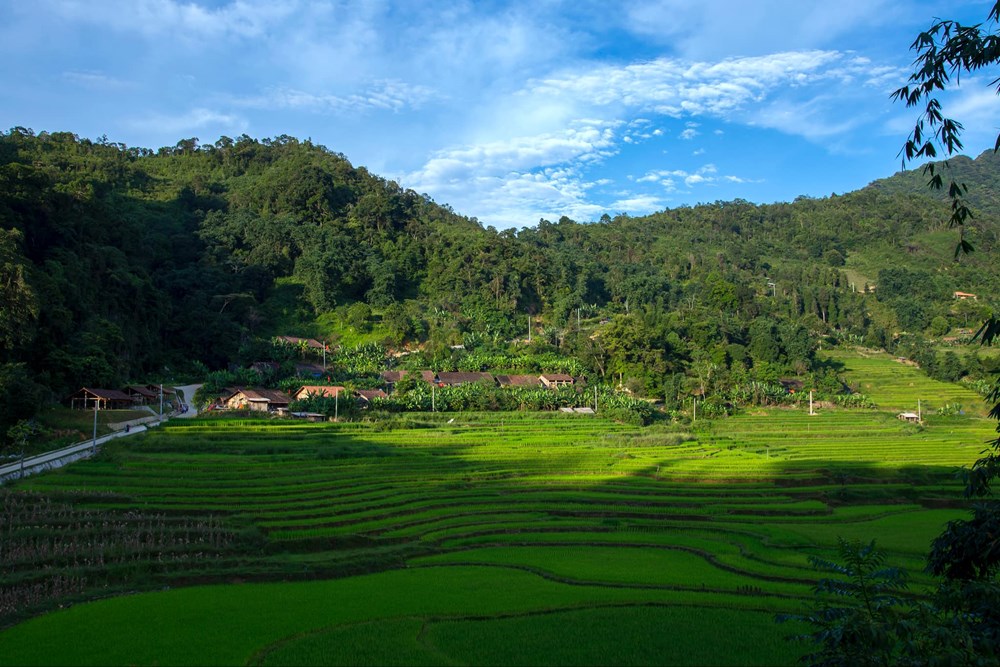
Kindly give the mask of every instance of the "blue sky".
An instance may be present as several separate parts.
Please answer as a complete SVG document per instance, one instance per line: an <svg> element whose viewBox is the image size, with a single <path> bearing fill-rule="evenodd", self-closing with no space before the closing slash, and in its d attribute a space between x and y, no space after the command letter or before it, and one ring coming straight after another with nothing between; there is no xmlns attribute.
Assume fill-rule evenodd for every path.
<svg viewBox="0 0 1000 667"><path fill-rule="evenodd" d="M898 151L913 123L914 113L890 102L889 93L905 81L913 57L908 45L936 17L982 22L991 3L905 0L670 0L478 2L383 2L304 0L0 0L0 127L24 126L158 149L190 136L212 144L221 136L271 137L285 134L314 141L377 173L497 228L528 226L565 215L582 222L620 213L638 215L681 205L739 198L762 203L851 191L899 169ZM964 79L962 88L947 97L946 111L966 124L966 152L973 155L993 146L1000 124L1000 105L986 75Z"/></svg>

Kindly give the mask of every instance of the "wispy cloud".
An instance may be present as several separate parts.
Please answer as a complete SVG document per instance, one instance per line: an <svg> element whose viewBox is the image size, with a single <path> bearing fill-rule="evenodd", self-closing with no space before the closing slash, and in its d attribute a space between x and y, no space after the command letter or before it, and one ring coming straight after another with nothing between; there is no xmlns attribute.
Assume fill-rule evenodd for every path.
<svg viewBox="0 0 1000 667"><path fill-rule="evenodd" d="M75 85L93 90L102 91L115 91L135 87L132 82L122 80L98 71L82 71L73 70L64 72L61 77L65 80Z"/></svg>
<svg viewBox="0 0 1000 667"><path fill-rule="evenodd" d="M230 36L250 38L265 34L269 26L295 12L300 3L293 1L236 0L217 7L209 7L193 2L180 2L173 0L105 0L101 2L92 2L85 0L42 0L54 15L71 20L99 24L116 30L133 32L147 36L169 35L176 39Z"/></svg>
<svg viewBox="0 0 1000 667"><path fill-rule="evenodd" d="M317 94L289 88L275 88L256 96L235 99L234 104L251 108L266 109L291 109L333 113L348 113L374 111L383 111L400 112L419 109L429 101L440 99L440 95L430 87L411 84L395 80L379 80L361 92L344 95L328 94Z"/></svg>
<svg viewBox="0 0 1000 667"><path fill-rule="evenodd" d="M187 133L207 129L220 134L239 134L245 131L248 125L247 120L237 115L224 113L202 108L196 108L189 111L174 115L170 115L157 113L134 119L128 122L129 126L149 131L153 131L165 137L182 137Z"/></svg>

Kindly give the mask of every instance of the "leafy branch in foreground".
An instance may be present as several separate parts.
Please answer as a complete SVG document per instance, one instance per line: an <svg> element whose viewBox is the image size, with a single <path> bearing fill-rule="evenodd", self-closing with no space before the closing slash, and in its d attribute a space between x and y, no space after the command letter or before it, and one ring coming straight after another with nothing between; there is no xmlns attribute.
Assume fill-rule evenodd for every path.
<svg viewBox="0 0 1000 667"><path fill-rule="evenodd" d="M927 31L919 34L910 48L918 54L909 82L892 93L891 100L902 102L908 107L923 107L913 129L900 152L904 166L912 160L945 157L944 167L950 171L948 159L963 149L961 134L964 128L959 121L945 116L938 95L952 85L958 86L962 75L976 72L1000 63L1000 1L993 5L984 23L967 26L953 20L936 20ZM950 225L960 229L960 240L955 254L972 252L973 247L964 237L963 225L974 216L965 198L969 188L951 177L947 190L951 205ZM935 164L929 161L924 167L924 173L929 176L928 186L939 190L944 188L944 181ZM1000 92L1000 76L990 82ZM993 150L1000 150L1000 134Z"/></svg>
<svg viewBox="0 0 1000 667"><path fill-rule="evenodd" d="M887 566L885 554L877 549L874 541L867 544L838 538L839 563L810 556L810 560L817 569L839 576L820 580L815 589L818 599L813 609L804 615L781 616L779 620L794 620L806 622L816 629L811 633L794 637L821 646L817 652L805 656L803 660L815 665L889 665L898 663L903 642L899 632L907 626L901 622L909 612L901 595L906 586L907 575L904 570Z"/></svg>

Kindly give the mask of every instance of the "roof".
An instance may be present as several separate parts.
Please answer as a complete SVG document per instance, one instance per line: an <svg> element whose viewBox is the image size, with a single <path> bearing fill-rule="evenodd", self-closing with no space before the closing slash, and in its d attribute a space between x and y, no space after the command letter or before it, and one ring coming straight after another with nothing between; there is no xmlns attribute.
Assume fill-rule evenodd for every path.
<svg viewBox="0 0 1000 667"><path fill-rule="evenodd" d="M304 338L282 335L275 338L276 341L290 345L299 345L304 343L308 348L322 350L326 347L322 343L315 339L311 338Z"/></svg>
<svg viewBox="0 0 1000 667"><path fill-rule="evenodd" d="M903 412L896 415L901 418L914 419L919 419L920 417L916 413L908 412Z"/></svg>
<svg viewBox="0 0 1000 667"><path fill-rule="evenodd" d="M163 385L151 384L147 384L145 387L152 391L158 396L161 390L164 395L171 395L175 394L174 389Z"/></svg>
<svg viewBox="0 0 1000 667"><path fill-rule="evenodd" d="M424 370L423 371L419 371L421 376L423 380L433 385L435 382L436 375L434 371Z"/></svg>
<svg viewBox="0 0 1000 667"><path fill-rule="evenodd" d="M495 377L497 382L503 386L540 386L540 380L538 375L525 375L496 375Z"/></svg>
<svg viewBox="0 0 1000 667"><path fill-rule="evenodd" d="M370 390L357 390L356 393L358 397L363 399L366 401L370 401L374 398L387 398L388 396L383 390L379 389L374 389Z"/></svg>
<svg viewBox="0 0 1000 667"><path fill-rule="evenodd" d="M302 363L296 363L295 368L297 374L321 375L327 371L324 368L316 364Z"/></svg>
<svg viewBox="0 0 1000 667"><path fill-rule="evenodd" d="M315 385L307 385L300 388L294 392L294 396L298 399L310 395L317 396L338 397L341 392L345 391L345 387L339 386Z"/></svg>
<svg viewBox="0 0 1000 667"><path fill-rule="evenodd" d="M476 372L439 372L436 377L440 383L446 385L454 385L481 382L495 382L494 378L490 373Z"/></svg>
<svg viewBox="0 0 1000 667"><path fill-rule="evenodd" d="M406 376L407 372L408 371L402 370L398 371L383 371L381 374L382 379L388 383L394 383L399 382L402 378Z"/></svg>
<svg viewBox="0 0 1000 667"><path fill-rule="evenodd" d="M226 397L226 399L241 393L248 401L257 402L266 402L276 404L288 404L293 399L283 392L275 390L259 388L238 388L235 392Z"/></svg>
<svg viewBox="0 0 1000 667"><path fill-rule="evenodd" d="M149 398L156 398L159 394L143 386L135 385L137 386L129 386L124 389L125 393L137 394Z"/></svg>
<svg viewBox="0 0 1000 667"><path fill-rule="evenodd" d="M559 373L545 373L540 376L541 379L551 382L572 382L575 380L571 375Z"/></svg>
<svg viewBox="0 0 1000 667"><path fill-rule="evenodd" d="M84 387L76 393L84 392L105 400L117 400L132 401L132 397L118 390L111 389L93 388Z"/></svg>

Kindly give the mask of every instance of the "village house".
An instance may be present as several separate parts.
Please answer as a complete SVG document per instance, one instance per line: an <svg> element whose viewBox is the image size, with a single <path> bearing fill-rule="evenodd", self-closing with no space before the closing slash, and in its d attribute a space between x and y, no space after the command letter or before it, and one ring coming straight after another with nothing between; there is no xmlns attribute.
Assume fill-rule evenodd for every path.
<svg viewBox="0 0 1000 667"><path fill-rule="evenodd" d="M386 386L387 391L391 393L394 389L396 384L406 376L407 371L403 370L398 371L384 371L381 373L381 377Z"/></svg>
<svg viewBox="0 0 1000 667"><path fill-rule="evenodd" d="M173 388L164 385L152 384L148 384L143 387L155 394L158 401L161 391L165 402L166 401L171 401L175 396L175 392Z"/></svg>
<svg viewBox="0 0 1000 667"><path fill-rule="evenodd" d="M540 376L539 379L543 386L552 389L564 386L571 386L575 383L575 379L571 376L567 374L553 373L548 373Z"/></svg>
<svg viewBox="0 0 1000 667"><path fill-rule="evenodd" d="M291 397L284 393L277 390L263 389L237 388L235 392L223 397L223 403L228 410L247 410L262 412L272 412L287 408L291 402Z"/></svg>
<svg viewBox="0 0 1000 667"><path fill-rule="evenodd" d="M953 292L953 298L960 300L978 300L977 295L958 291Z"/></svg>
<svg viewBox="0 0 1000 667"><path fill-rule="evenodd" d="M134 405L133 399L130 395L118 390L83 387L68 398L71 407L77 409L127 409Z"/></svg>
<svg viewBox="0 0 1000 667"><path fill-rule="evenodd" d="M911 423L920 423L921 421L920 417L918 414L911 412L903 412L896 415L899 420Z"/></svg>
<svg viewBox="0 0 1000 667"><path fill-rule="evenodd" d="M149 405L156 404L159 399L159 391L154 391L145 386L137 385L126 387L123 392L131 397L134 404L139 405Z"/></svg>
<svg viewBox="0 0 1000 667"><path fill-rule="evenodd" d="M304 347L312 350L323 351L325 347L324 344L313 338L303 338L283 335L275 337L274 341L277 343L283 344L295 347Z"/></svg>
<svg viewBox="0 0 1000 667"><path fill-rule="evenodd" d="M440 372L436 374L435 383L441 386L455 386L459 385L479 382L483 382L496 385L496 382L492 374L483 372Z"/></svg>
<svg viewBox="0 0 1000 667"><path fill-rule="evenodd" d="M378 398L388 398L388 395L383 390L379 389L363 390L356 390L355 394L358 400L359 407L363 408L367 408L373 399Z"/></svg>
<svg viewBox="0 0 1000 667"><path fill-rule="evenodd" d="M339 397L340 393L346 391L345 387L339 386L311 385L306 385L298 389L291 397L295 400L303 400L311 396L317 396L333 398Z"/></svg>
<svg viewBox="0 0 1000 667"><path fill-rule="evenodd" d="M538 387L542 385L539 376L533 375L523 375L496 375L495 378L499 386L504 387Z"/></svg>

